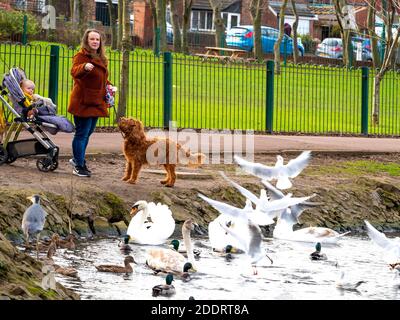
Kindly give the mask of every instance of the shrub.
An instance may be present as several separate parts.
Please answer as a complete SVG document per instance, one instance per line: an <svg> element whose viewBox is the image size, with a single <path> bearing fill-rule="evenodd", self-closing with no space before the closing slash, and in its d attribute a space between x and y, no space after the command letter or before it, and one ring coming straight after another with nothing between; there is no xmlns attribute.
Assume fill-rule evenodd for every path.
<svg viewBox="0 0 400 320"><path fill-rule="evenodd" d="M306 34L301 36L301 39L306 53L314 53L316 49L317 44L320 42L319 39L313 39L310 35Z"/></svg>
<svg viewBox="0 0 400 320"><path fill-rule="evenodd" d="M10 39L11 36L17 34L23 34L23 25L24 15L27 15L28 20L27 23L27 35L35 35L40 32L40 27L36 17L31 14L25 12L17 11L10 11L0 10L0 38L6 39Z"/></svg>

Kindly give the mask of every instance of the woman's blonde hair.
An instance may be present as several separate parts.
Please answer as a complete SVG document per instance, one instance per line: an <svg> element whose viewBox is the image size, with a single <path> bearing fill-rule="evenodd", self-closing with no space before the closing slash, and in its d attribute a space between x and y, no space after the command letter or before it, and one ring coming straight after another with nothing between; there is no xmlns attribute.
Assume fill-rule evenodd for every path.
<svg viewBox="0 0 400 320"><path fill-rule="evenodd" d="M107 67L108 62L108 58L107 58L105 53L104 38L101 32L95 29L87 29L84 34L81 43L81 48L83 48L87 50L88 52L92 52L91 51L88 41L89 33L94 32L100 35L100 44L98 50L97 48L97 53L100 58Z"/></svg>

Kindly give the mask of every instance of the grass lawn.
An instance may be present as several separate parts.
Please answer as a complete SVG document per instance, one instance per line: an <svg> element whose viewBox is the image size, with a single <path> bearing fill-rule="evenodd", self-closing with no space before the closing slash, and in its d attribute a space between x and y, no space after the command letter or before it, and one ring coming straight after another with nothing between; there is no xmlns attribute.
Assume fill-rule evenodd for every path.
<svg viewBox="0 0 400 320"><path fill-rule="evenodd" d="M230 129L266 130L266 64L224 64L213 62L203 62L197 57L173 54L172 77L172 119L181 128ZM347 70L342 68L310 65L288 65L282 68L282 74L274 76L274 99L273 128L275 132L285 132L359 134L361 130L361 70ZM163 56L157 57L150 50L135 49L130 56L129 85L127 115L139 118L148 126L158 127L163 125ZM26 47L0 43L0 73L7 72L9 66L21 66L26 72L28 77L37 83L37 94L48 95L50 60L50 45L36 42ZM373 134L400 135L400 98L399 73L389 72L383 82L381 92L380 124L376 127L369 126L369 133ZM57 104L59 108L59 114L67 115L66 111L72 84L70 69L74 50L61 46L60 55ZM110 80L119 88L120 53L108 51ZM111 117L100 121L100 125L105 126L113 125L115 112L111 109ZM369 85L369 114L371 114L373 80L370 74Z"/></svg>

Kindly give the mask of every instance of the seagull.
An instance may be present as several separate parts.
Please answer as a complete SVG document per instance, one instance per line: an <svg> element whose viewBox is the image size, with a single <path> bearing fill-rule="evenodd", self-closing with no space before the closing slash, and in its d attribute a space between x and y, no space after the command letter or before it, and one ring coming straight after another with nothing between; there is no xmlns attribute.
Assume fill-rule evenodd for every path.
<svg viewBox="0 0 400 320"><path fill-rule="evenodd" d="M289 161L288 164L284 165L284 159L279 155L277 156L277 160L274 167L267 166L262 164L250 162L236 155L234 157L235 162L245 171L258 177L269 181L272 180L277 179L276 187L280 189L288 189L293 186L289 179L289 178L293 178L299 175L303 169L307 166L310 159L311 151L303 151L298 157Z"/></svg>
<svg viewBox="0 0 400 320"><path fill-rule="evenodd" d="M30 236L36 235L37 237L36 247L37 251L37 260L39 257L39 244L40 234L44 227L45 221L47 214L40 204L40 196L36 194L26 199L31 200L32 204L31 206L27 208L23 215L22 224L22 229L25 236L26 244L28 247Z"/></svg>
<svg viewBox="0 0 400 320"><path fill-rule="evenodd" d="M249 258L253 271L253 275L258 275L257 266L258 262L266 256L270 259L272 265L273 261L265 254L261 248L262 238L262 233L260 227L249 219L248 222L248 234L239 234L231 229L226 227L225 225L221 224L221 227L227 232L237 239L242 245L245 249L245 252Z"/></svg>
<svg viewBox="0 0 400 320"><path fill-rule="evenodd" d="M264 220L261 225L264 225L265 223L266 212L269 212L286 209L288 207L293 205L298 204L309 199L311 197L292 198L290 193L284 197L284 198L266 203L263 207L263 213L258 210L254 210L249 199L246 200L246 204L245 208L241 209L235 207L225 203L211 199L199 193L198 196L211 205L211 206L222 214L228 215L232 217L241 219L246 222L249 219L251 219L253 223L259 224L260 220ZM271 219L269 219L266 224L272 224L274 221Z"/></svg>
<svg viewBox="0 0 400 320"><path fill-rule="evenodd" d="M261 188L260 196L259 198L251 192L230 179L222 172L220 171L221 176L230 183L244 196L256 205L256 210L260 212L264 213L264 215L257 215L258 221L255 221L253 216L253 221L260 225L267 225L275 223L272 219L279 216L282 210L286 210L287 207L277 210L272 210L271 208L272 202L269 201L265 190ZM315 205L310 202L306 202L307 199L303 198L305 200L298 204L294 204L290 206L295 213L299 214L309 206ZM271 186L273 194L272 192L271 200L280 200L285 198L285 195L279 190L275 188L267 182L265 181L266 186ZM310 199L316 195L314 194L309 197Z"/></svg>
<svg viewBox="0 0 400 320"><path fill-rule="evenodd" d="M400 238L398 237L391 239L387 238L384 233L380 232L376 229L366 220L364 220L367 227L367 232L371 240L380 247L384 249L384 260L394 269L400 262Z"/></svg>
<svg viewBox="0 0 400 320"><path fill-rule="evenodd" d="M349 281L345 276L345 275L344 271L341 271L339 279L336 282L336 286L338 289L352 291L358 291L358 287L362 284L367 282L362 280L360 281Z"/></svg>
<svg viewBox="0 0 400 320"><path fill-rule="evenodd" d="M322 203L308 202L304 202L299 204L298 204L284 210L282 212L279 216L273 232L273 237L279 239L303 242L321 243L328 244L335 244L340 238L349 233L347 232L341 234L329 228L321 227L308 227L293 231L293 226L297 223L299 223L299 218L304 210L310 207L319 205ZM281 199L286 196L279 190L274 187L269 183L264 180L262 182L267 189L271 192L271 199Z"/></svg>

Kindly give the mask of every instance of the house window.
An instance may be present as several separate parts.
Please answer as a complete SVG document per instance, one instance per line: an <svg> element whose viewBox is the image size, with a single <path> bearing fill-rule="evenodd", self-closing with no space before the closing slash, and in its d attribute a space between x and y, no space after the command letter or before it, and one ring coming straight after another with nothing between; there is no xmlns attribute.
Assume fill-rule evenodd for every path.
<svg viewBox="0 0 400 320"><path fill-rule="evenodd" d="M27 1L25 0L15 0L15 3L14 4L16 9L22 10L26 10L27 8Z"/></svg>
<svg viewBox="0 0 400 320"><path fill-rule="evenodd" d="M191 14L191 29L194 30L200 30L209 31L214 29L213 26L213 14L211 11L207 11L193 10Z"/></svg>
<svg viewBox="0 0 400 320"><path fill-rule="evenodd" d="M227 30L239 25L240 23L240 14L225 12L223 12L222 15L225 26Z"/></svg>

